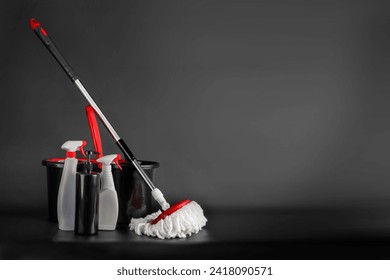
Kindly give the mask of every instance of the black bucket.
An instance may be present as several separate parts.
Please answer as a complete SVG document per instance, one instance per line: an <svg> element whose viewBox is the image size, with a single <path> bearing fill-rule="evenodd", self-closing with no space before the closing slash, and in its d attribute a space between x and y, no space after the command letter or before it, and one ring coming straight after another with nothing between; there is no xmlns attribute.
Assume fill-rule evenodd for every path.
<svg viewBox="0 0 390 280"><path fill-rule="evenodd" d="M151 191L144 181L135 169L132 164L123 160L120 163L123 170L121 171L116 165L112 164L112 171L115 187L117 192L119 205L118 222L117 222L119 226L128 225L131 219L143 217L152 212L152 206ZM54 158L50 159L42 160L42 165L46 166L47 174L47 182L48 204L49 219L54 222L57 222L57 201L58 193L64 162L64 158ZM143 161L139 161L142 168L151 180L154 180L155 169L159 167L159 163L150 161ZM77 170L78 172L82 171L84 159L79 159ZM101 172L97 164L94 164L94 171Z"/></svg>

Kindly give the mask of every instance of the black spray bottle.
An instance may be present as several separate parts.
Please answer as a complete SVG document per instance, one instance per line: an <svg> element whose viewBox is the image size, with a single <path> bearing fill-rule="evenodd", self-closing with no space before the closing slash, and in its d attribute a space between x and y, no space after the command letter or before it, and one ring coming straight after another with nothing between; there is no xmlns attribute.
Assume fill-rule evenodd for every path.
<svg viewBox="0 0 390 280"><path fill-rule="evenodd" d="M76 203L75 226L75 234L86 235L92 235L97 234L98 230L98 218L100 182L100 174L93 171L93 165L91 162L91 157L93 154L97 154L97 152L91 151L85 151L86 156L87 160L84 164L84 168L83 172L77 173L76 176Z"/></svg>

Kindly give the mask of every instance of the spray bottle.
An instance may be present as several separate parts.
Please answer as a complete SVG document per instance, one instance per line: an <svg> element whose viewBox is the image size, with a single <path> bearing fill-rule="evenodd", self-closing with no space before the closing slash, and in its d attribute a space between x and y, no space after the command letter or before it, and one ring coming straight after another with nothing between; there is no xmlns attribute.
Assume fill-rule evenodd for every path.
<svg viewBox="0 0 390 280"><path fill-rule="evenodd" d="M57 210L59 226L59 230L70 231L74 230L75 224L75 209L76 187L76 177L77 165L78 161L76 157L76 151L78 150L85 156L83 148L86 144L86 141L67 141L62 145L61 149L66 150L66 159L65 159L63 171L60 183L58 195Z"/></svg>
<svg viewBox="0 0 390 280"><path fill-rule="evenodd" d="M119 155L114 154L112 155L106 155L96 160L100 163L102 163L101 182L101 190L99 198L99 221L98 226L99 230L115 230L117 222L118 216L118 200L113 179L111 163L114 161L120 169L122 169L119 163Z"/></svg>

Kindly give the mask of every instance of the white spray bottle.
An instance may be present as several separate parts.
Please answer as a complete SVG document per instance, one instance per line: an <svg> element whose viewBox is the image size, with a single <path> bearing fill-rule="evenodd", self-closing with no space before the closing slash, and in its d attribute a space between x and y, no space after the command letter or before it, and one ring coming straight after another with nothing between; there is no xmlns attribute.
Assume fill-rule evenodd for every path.
<svg viewBox="0 0 390 280"><path fill-rule="evenodd" d="M99 215L98 230L115 230L117 222L118 216L118 199L116 191L112 174L112 169L111 164L113 161L117 164L120 169L119 160L120 155L112 154L114 155L106 155L96 160L100 163L102 163L101 182L101 189L99 197Z"/></svg>
<svg viewBox="0 0 390 280"><path fill-rule="evenodd" d="M75 224L75 219L76 181L76 177L77 165L78 161L76 157L76 151L78 150L85 156L83 149L82 147L86 145L86 141L67 141L62 145L61 149L66 150L66 157L63 170L58 193L57 210L58 219L59 225L59 230L70 231L74 230Z"/></svg>

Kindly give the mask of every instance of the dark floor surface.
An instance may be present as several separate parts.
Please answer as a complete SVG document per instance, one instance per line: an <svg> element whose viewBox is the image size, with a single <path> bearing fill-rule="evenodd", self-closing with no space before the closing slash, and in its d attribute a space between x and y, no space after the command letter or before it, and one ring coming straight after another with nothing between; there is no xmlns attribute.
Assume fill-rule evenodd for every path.
<svg viewBox="0 0 390 280"><path fill-rule="evenodd" d="M114 231L100 231L96 237L75 236L72 232L59 231L56 224L48 221L46 209L26 209L13 210L9 209L0 209L0 259L306 259L390 259L390 209L350 209L336 208L332 209L316 208L211 209L206 209L206 216L209 220L205 228L198 234L185 239L163 240L137 235L124 228Z"/></svg>

